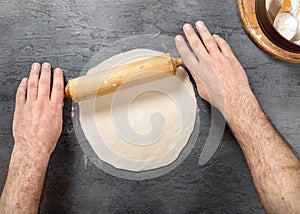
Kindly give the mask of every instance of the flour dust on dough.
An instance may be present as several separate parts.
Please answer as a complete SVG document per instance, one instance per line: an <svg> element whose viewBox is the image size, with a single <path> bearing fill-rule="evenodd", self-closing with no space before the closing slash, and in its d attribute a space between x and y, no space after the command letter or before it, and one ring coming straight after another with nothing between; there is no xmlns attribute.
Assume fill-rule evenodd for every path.
<svg viewBox="0 0 300 214"><path fill-rule="evenodd" d="M176 160L188 142L195 123L197 106L194 91L188 75L184 69L180 68L176 71L176 76L171 76L148 83L117 91L117 92L85 101L79 102L80 119L80 123L85 136L94 152L100 159L116 168L136 172L156 169L170 164ZM105 71L119 65L136 61L163 54L163 53L145 49L135 49L112 57L106 60L94 68L88 71L88 74L101 71Z"/></svg>

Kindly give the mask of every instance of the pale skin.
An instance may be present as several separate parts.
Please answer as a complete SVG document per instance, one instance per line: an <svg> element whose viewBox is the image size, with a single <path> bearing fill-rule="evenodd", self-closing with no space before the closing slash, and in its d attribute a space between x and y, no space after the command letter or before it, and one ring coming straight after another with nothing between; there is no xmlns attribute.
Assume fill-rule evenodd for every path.
<svg viewBox="0 0 300 214"><path fill-rule="evenodd" d="M21 213L38 213L38 210L46 172L51 153L53 152L62 130L62 111L64 95L63 90L64 86L62 70L58 68L54 72L53 85L52 90L50 86L51 68L50 63L44 63L40 70L40 64L34 63L31 70L29 79L23 79L19 86L16 96L16 105L13 124L14 146L9 167L6 183L1 197L0 206L0 214Z"/></svg>
<svg viewBox="0 0 300 214"><path fill-rule="evenodd" d="M244 70L234 55L228 44L220 37L216 35L212 36L202 21L197 21L196 26L203 42L203 44L194 31L191 25L186 24L183 29L186 37L193 51L189 49L181 36L176 37L176 44L178 51L197 84L198 91L202 98L209 102L216 107L222 112L234 134L242 150L247 162L258 194L263 206L267 213L300 213L300 164L299 160L284 140L267 119L250 88L246 74Z"/></svg>
<svg viewBox="0 0 300 214"><path fill-rule="evenodd" d="M177 36L175 40L178 51L187 67L195 80L200 96L216 107L222 112L233 132L245 156L257 191L265 210L269 213L300 213L300 164L299 160L281 136L270 123L261 109L250 88L246 74L244 70L234 55L229 46L221 37L210 34L203 22L197 22L196 27L201 37L202 43L190 24L184 25L184 33L193 51L189 49L181 36ZM20 85L16 97L16 106L13 127L15 144L7 178L0 202L0 213L37 213L39 205L46 171L50 156L54 149L61 132L62 126L63 84L63 77L61 69L56 69L54 73L54 83L51 91L50 84L50 65L46 63L43 67L39 78L39 64L34 63L29 80L24 79Z"/></svg>

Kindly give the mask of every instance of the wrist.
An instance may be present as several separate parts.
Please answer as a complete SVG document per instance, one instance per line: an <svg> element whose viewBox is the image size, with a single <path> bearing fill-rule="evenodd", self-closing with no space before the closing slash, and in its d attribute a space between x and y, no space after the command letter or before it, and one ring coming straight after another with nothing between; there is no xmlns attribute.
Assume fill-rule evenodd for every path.
<svg viewBox="0 0 300 214"><path fill-rule="evenodd" d="M37 156L35 155L48 156L50 157L55 147L57 141L53 142L54 141L48 141L39 140L34 138L30 139L18 138L15 137L14 144L14 149L21 152L28 153L26 154Z"/></svg>
<svg viewBox="0 0 300 214"><path fill-rule="evenodd" d="M259 104L251 89L249 89L244 92L239 94L240 95L232 96L226 103L226 119L229 125L232 125L240 119L238 118L248 118L244 115L248 116L251 114L255 114L258 112L256 111L261 111L260 105Z"/></svg>
<svg viewBox="0 0 300 214"><path fill-rule="evenodd" d="M31 163L34 165L40 166L43 167L47 167L50 159L51 153L50 153L46 150L29 147L28 147L24 145L26 142L15 141L15 143L12 154L12 159L20 160L20 161L24 162Z"/></svg>

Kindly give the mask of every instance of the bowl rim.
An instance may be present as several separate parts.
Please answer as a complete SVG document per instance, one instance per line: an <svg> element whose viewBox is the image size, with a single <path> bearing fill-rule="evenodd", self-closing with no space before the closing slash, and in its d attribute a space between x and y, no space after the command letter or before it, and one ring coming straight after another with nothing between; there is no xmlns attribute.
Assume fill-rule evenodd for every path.
<svg viewBox="0 0 300 214"><path fill-rule="evenodd" d="M295 44L292 42L284 38L273 26L271 22L267 13L266 4L266 0L256 0L255 5L255 10L257 18L259 25L266 36L275 44L281 48L288 51L296 53L300 53L300 46Z"/></svg>

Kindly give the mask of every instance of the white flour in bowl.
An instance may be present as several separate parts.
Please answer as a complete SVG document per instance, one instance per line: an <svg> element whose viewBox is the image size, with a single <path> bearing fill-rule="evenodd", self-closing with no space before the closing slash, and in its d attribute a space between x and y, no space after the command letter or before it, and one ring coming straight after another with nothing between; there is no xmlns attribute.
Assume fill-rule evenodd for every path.
<svg viewBox="0 0 300 214"><path fill-rule="evenodd" d="M298 27L296 35L292 38L290 38L288 39L296 44L300 45L300 0L291 0L291 4L292 8L291 12L298 20ZM266 8L268 12L268 15L270 19L272 22L273 24L276 15L281 7L283 0L266 0ZM288 26L285 28L287 29L279 29L282 31L280 32L287 35L283 37L289 38L288 37L288 34L292 32L288 32ZM291 24L293 23L289 23L287 25Z"/></svg>

